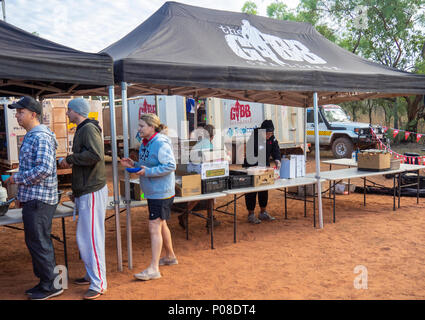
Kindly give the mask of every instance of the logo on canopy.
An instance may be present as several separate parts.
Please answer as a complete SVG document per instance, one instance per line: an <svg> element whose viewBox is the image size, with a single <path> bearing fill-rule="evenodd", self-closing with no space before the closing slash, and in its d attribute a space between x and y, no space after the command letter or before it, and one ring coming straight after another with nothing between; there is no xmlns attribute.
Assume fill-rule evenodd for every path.
<svg viewBox="0 0 425 320"><path fill-rule="evenodd" d="M249 21L243 19L241 28L236 30L232 27L220 25L220 29L225 33L225 38L227 43L234 53L243 59L255 62L259 64L271 64L284 66L288 66L288 62L307 62L313 65L320 65L328 63L324 59L313 53L304 45L300 42L296 40L282 39L278 37L260 32L258 29L250 25Z"/></svg>

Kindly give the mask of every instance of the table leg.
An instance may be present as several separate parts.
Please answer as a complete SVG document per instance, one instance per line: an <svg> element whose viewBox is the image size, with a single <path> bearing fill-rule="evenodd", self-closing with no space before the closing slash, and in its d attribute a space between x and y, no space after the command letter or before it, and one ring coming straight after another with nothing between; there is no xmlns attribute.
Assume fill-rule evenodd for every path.
<svg viewBox="0 0 425 320"><path fill-rule="evenodd" d="M68 265L67 248L66 238L65 221L63 216L62 219L62 225L63 239L64 253L65 265L67 270L67 274L69 274L68 269Z"/></svg>
<svg viewBox="0 0 425 320"><path fill-rule="evenodd" d="M316 196L315 189L316 187L314 183L313 186L313 215L314 225L314 229L316 226ZM329 191L330 193L330 188Z"/></svg>
<svg viewBox="0 0 425 320"><path fill-rule="evenodd" d="M400 204L401 192L401 173L399 173L398 178L398 208L400 208Z"/></svg>
<svg viewBox="0 0 425 320"><path fill-rule="evenodd" d="M210 199L209 201L208 199L208 217L210 220L210 224L211 242L211 249L215 249L214 248L213 240L214 242L213 235L214 228L213 217L213 211L214 199Z"/></svg>
<svg viewBox="0 0 425 320"><path fill-rule="evenodd" d="M395 198L396 200L396 182L395 184L396 179L396 175L394 173L393 178L393 211L396 211Z"/></svg>
<svg viewBox="0 0 425 320"><path fill-rule="evenodd" d="M364 182L364 206L366 206L366 178L363 178Z"/></svg>
<svg viewBox="0 0 425 320"><path fill-rule="evenodd" d="M287 188L284 188L284 197L285 213L285 219L287 219Z"/></svg>
<svg viewBox="0 0 425 320"><path fill-rule="evenodd" d="M330 180L329 182L329 198L333 197L332 196L331 191L331 186L332 182ZM329 166L329 171L331 171L332 167L331 163Z"/></svg>
<svg viewBox="0 0 425 320"><path fill-rule="evenodd" d="M236 207L237 197L238 196L234 195L234 242L235 244L237 240L236 239L237 229L236 222L237 224L236 211Z"/></svg>
<svg viewBox="0 0 425 320"><path fill-rule="evenodd" d="M418 169L417 174L417 204L419 204L419 197L420 181L420 172Z"/></svg>
<svg viewBox="0 0 425 320"><path fill-rule="evenodd" d="M188 210L186 216L186 239L189 240L189 215L191 214L192 210Z"/></svg>
<svg viewBox="0 0 425 320"><path fill-rule="evenodd" d="M307 194L307 188L305 184L304 186L304 217L308 216L307 215L306 203L307 197L306 192Z"/></svg>

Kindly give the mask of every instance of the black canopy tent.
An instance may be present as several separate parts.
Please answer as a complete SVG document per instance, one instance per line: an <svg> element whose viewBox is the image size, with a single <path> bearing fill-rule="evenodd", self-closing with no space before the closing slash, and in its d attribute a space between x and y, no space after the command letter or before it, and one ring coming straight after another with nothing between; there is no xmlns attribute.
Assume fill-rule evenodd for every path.
<svg viewBox="0 0 425 320"><path fill-rule="evenodd" d="M167 2L149 18L126 36L103 50L114 58L114 73L116 82L125 82L133 84L128 89L129 95L138 94L159 94L203 96L238 99L296 106L305 106L311 103L311 92L319 92L319 104L339 102L343 99L361 99L392 95L421 94L425 93L425 77L390 68L359 57L339 47L325 38L309 24L289 21L282 21L259 16L201 8L173 2Z"/></svg>
<svg viewBox="0 0 425 320"><path fill-rule="evenodd" d="M20 29L3 21L0 21L0 96L11 96L30 95L36 97L48 97L78 95L95 95L105 92L105 87L113 84L113 67L111 57L106 54L86 53L46 40Z"/></svg>
<svg viewBox="0 0 425 320"><path fill-rule="evenodd" d="M192 95L196 97L214 97L302 107L315 106L316 172L319 206L319 225L323 228L320 176L320 161L317 104L335 103L352 100L397 96L409 94L423 94L425 90L425 76L416 75L383 66L357 56L337 46L322 36L310 24L270 19L259 16L201 8L173 2L167 2L149 18L126 36L103 50L113 57L115 82L121 83L124 141L128 139L127 95ZM127 201L127 236L129 263L130 269L132 264L130 207ZM115 210L119 213L118 176L114 176L114 196ZM126 200L129 199L128 175L126 172ZM110 107L114 109L113 98L114 92L110 90ZM128 144L124 143L124 155L128 157ZM116 126L111 116L111 129ZM112 162L116 167L116 158Z"/></svg>
<svg viewBox="0 0 425 320"><path fill-rule="evenodd" d="M28 95L38 98L55 97L64 97L74 95L104 95L107 87L113 95L113 65L112 58L106 53L86 53L48 41L0 20L0 96L6 97ZM118 227L117 232L117 252L121 252L120 231ZM117 225L119 225L119 214L116 218ZM114 127L113 138L116 140ZM111 117L115 117L115 112Z"/></svg>

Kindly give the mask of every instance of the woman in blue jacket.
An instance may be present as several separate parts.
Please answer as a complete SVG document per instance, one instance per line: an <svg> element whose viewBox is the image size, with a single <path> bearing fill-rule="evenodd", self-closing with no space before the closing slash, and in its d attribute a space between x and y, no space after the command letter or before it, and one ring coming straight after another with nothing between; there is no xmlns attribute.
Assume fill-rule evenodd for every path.
<svg viewBox="0 0 425 320"><path fill-rule="evenodd" d="M148 202L149 216L149 230L151 239L152 257L151 264L143 271L133 276L140 280L148 280L157 279L161 277L159 270L159 265L173 265L178 263L173 249L171 235L170 231L166 222L170 218L171 212L171 208L175 194L175 174L176 164L170 141L168 137L160 133L165 127L160 123L160 119L155 114L143 114L139 121L139 133L143 140L139 152L139 161L135 162L129 158L125 158L121 159L121 164L126 167L138 167L142 168L136 174L140 176L140 185ZM162 247L164 245L165 252L165 256L160 258Z"/></svg>

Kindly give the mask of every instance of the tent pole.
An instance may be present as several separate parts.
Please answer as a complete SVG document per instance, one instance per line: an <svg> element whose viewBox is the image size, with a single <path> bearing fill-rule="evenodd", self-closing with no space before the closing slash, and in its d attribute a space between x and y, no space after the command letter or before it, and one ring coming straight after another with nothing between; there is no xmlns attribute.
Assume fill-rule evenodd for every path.
<svg viewBox="0 0 425 320"><path fill-rule="evenodd" d="M109 98L110 120L111 133L112 155L113 177L113 201L115 214L116 228L117 255L118 265L118 271L122 272L123 269L122 264L122 252L121 235L120 222L119 199L118 171L117 160L117 141L116 134L115 113L114 90L114 86L109 86Z"/></svg>
<svg viewBox="0 0 425 320"><path fill-rule="evenodd" d="M130 196L130 189L129 174L126 170L124 171L125 177L125 197L127 220L127 241L128 263L128 267L130 270L133 268L132 257L132 236L131 219ZM129 157L128 117L127 89L127 83L122 81L121 85L122 91L121 95L122 101L122 113L123 135L123 139L124 151L123 154L125 159Z"/></svg>
<svg viewBox="0 0 425 320"><path fill-rule="evenodd" d="M304 145L303 152L305 161L307 161L307 108L304 108L304 141Z"/></svg>
<svg viewBox="0 0 425 320"><path fill-rule="evenodd" d="M317 187L318 201L319 221L319 225L320 229L323 229L323 222L322 199L322 194L320 176L320 147L319 143L318 110L318 95L316 91L313 96L314 108L314 120L315 142L315 155L316 171Z"/></svg>

